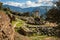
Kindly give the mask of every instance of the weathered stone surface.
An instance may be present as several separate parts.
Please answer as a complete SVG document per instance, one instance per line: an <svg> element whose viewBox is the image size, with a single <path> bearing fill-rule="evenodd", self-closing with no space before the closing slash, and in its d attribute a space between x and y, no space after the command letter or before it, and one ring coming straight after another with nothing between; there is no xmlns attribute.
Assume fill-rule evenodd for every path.
<svg viewBox="0 0 60 40"><path fill-rule="evenodd" d="M30 24L34 24L35 22L33 17L29 17L27 20L27 23Z"/></svg>
<svg viewBox="0 0 60 40"><path fill-rule="evenodd" d="M60 34L60 29L56 28L58 27L53 27L43 26L39 25L41 26L37 25L29 25L28 27L33 33L37 33L38 34L39 32L39 35L44 35L51 36L55 36L59 35L60 37L59 32ZM34 29L34 30L33 31L33 29Z"/></svg>
<svg viewBox="0 0 60 40"><path fill-rule="evenodd" d="M14 40L14 30L10 23L10 19L9 19L8 15L4 14L6 13L2 11L0 11L0 40Z"/></svg>

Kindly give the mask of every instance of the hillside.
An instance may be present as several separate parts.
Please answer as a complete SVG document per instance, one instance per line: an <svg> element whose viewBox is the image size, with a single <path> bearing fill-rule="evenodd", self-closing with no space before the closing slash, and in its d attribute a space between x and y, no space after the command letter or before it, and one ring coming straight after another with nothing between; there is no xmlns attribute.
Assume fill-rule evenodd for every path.
<svg viewBox="0 0 60 40"><path fill-rule="evenodd" d="M60 10L58 8L56 8L55 7L53 8L53 7L48 7L46 8L46 7L41 7L41 6L40 7L20 8L20 7L10 6L10 5L2 5L2 3L0 3L0 37L1 39L0 40L60 40L60 21L59 18L60 18L60 15L59 14L60 14ZM44 13L47 13L45 15L39 15L39 14L44 14ZM55 22L54 20L56 20ZM31 15L30 15L31 12ZM45 16L47 16L45 17ZM52 9L51 9L52 8ZM55 8L55 9L54 8ZM50 9L50 10L49 9ZM56 10L55 10L56 9ZM54 13L54 14L53 14ZM55 17L55 18L54 18ZM53 19L54 19L54 20ZM59 20L59 21L58 20Z"/></svg>
<svg viewBox="0 0 60 40"><path fill-rule="evenodd" d="M6 11L0 11L0 27L1 25L0 30L0 40L30 40L29 38L19 34L20 33L15 32L13 27L12 26L10 22L10 18L9 17L5 12ZM17 39L17 37L18 37L18 38ZM14 39L14 38L15 38L16 39ZM23 39L23 38L24 38L25 39Z"/></svg>
<svg viewBox="0 0 60 40"><path fill-rule="evenodd" d="M0 40L14 40L14 30L12 26L11 25L10 20L8 16L9 15L6 15L4 11L0 11Z"/></svg>

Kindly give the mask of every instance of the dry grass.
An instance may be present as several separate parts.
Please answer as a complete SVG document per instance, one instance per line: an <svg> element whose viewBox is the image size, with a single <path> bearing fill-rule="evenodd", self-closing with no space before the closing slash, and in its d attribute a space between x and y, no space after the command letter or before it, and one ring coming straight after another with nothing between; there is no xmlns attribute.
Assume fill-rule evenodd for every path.
<svg viewBox="0 0 60 40"><path fill-rule="evenodd" d="M33 40L60 40L60 38L55 37L51 36L53 37L45 36L31 36L33 37L29 37Z"/></svg>

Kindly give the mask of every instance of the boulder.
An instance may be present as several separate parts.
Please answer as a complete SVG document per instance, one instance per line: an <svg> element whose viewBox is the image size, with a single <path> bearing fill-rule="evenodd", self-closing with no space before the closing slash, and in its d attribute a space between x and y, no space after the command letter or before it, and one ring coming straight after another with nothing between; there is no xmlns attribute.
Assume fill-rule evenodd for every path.
<svg viewBox="0 0 60 40"><path fill-rule="evenodd" d="M34 19L33 17L28 17L27 22L29 24L35 24Z"/></svg>

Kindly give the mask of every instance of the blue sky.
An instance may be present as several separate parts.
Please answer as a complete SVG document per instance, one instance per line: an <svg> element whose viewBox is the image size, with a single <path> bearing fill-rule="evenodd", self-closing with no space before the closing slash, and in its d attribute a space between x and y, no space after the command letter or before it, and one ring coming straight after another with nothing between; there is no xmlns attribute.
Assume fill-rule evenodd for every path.
<svg viewBox="0 0 60 40"><path fill-rule="evenodd" d="M55 2L53 1L58 1L56 0L0 0L2 3L3 1L4 6L5 4L18 7L24 8L31 7L44 6L52 6L53 5L52 1Z"/></svg>

